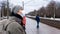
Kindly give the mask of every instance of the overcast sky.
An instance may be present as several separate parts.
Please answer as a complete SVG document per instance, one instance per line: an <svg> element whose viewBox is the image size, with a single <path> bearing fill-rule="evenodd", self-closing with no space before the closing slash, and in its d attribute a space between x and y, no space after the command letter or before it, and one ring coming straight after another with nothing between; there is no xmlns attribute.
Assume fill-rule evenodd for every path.
<svg viewBox="0 0 60 34"><path fill-rule="evenodd" d="M49 0L24 0L24 5L25 13L27 13L34 10L35 8L36 10L43 6L45 6L51 1ZM11 0L9 1L15 5L17 5L17 4L22 6L22 0Z"/></svg>
<svg viewBox="0 0 60 34"><path fill-rule="evenodd" d="M24 6L25 12L23 13L27 13L34 10L34 9L38 10L40 7L45 6L52 0L24 0ZM22 0L9 0L10 3L14 5L21 5L22 7ZM60 3L60 0L56 0L54 1L59 1ZM0 0L1 1L3 0ZM11 6L12 6L12 5L11 4Z"/></svg>

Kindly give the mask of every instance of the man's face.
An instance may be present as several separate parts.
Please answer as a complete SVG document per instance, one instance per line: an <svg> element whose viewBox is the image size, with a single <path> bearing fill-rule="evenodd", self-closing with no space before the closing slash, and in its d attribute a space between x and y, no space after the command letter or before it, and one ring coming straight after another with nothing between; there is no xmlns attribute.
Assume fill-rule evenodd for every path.
<svg viewBox="0 0 60 34"><path fill-rule="evenodd" d="M22 15L22 11L24 10L20 10L16 13L20 15L21 13Z"/></svg>

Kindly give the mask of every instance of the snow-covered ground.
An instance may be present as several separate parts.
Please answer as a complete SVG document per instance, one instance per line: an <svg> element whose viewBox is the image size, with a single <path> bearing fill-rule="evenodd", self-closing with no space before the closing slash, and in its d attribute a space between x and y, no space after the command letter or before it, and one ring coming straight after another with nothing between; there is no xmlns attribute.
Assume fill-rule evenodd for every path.
<svg viewBox="0 0 60 34"><path fill-rule="evenodd" d="M60 18L54 18L50 17L52 18L45 17L41 17L39 18L45 19L56 20L60 21ZM36 18L36 16L32 16L28 15L28 17Z"/></svg>

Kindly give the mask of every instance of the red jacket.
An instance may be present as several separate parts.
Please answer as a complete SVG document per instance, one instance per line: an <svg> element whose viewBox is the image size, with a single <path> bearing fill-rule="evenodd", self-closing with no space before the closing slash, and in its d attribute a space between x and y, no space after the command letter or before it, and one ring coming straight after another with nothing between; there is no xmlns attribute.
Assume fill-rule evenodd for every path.
<svg viewBox="0 0 60 34"><path fill-rule="evenodd" d="M25 24L26 26L26 16L24 16L22 21L24 26Z"/></svg>

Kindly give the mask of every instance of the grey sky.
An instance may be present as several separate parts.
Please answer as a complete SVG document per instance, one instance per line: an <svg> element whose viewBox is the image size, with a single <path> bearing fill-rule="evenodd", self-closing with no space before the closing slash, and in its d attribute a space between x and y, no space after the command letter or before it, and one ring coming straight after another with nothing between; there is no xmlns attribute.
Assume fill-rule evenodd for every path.
<svg viewBox="0 0 60 34"><path fill-rule="evenodd" d="M34 9L38 10L40 7L45 6L52 0L24 0L24 4L25 2L24 6L25 12L23 13L27 13L34 10ZM22 7L22 0L9 0L10 3L16 5L21 5ZM60 1L60 0L54 0L56 1ZM0 1L1 1L2 0L0 0ZM12 6L12 5L11 4L11 6Z"/></svg>
<svg viewBox="0 0 60 34"><path fill-rule="evenodd" d="M25 14L26 13L27 13L34 10L35 8L36 10L43 6L45 6L51 1L49 0L24 0L25 5L24 3ZM22 0L17 0L19 1L15 0L10 0L10 3L13 3L15 5L21 5L22 7Z"/></svg>

